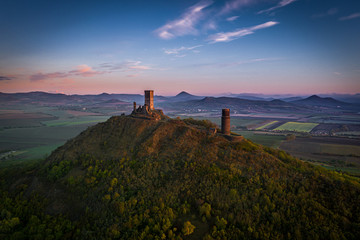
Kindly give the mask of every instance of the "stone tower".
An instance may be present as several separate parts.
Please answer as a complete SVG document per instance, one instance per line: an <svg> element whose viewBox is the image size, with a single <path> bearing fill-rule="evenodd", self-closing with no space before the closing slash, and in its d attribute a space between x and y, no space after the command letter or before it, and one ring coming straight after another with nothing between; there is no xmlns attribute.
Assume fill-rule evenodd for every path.
<svg viewBox="0 0 360 240"><path fill-rule="evenodd" d="M230 109L222 109L221 127L222 133L226 135L230 135Z"/></svg>
<svg viewBox="0 0 360 240"><path fill-rule="evenodd" d="M145 106L146 104L149 108L149 110L154 110L153 98L154 98L153 92L155 91L152 90L147 90L143 91L145 92Z"/></svg>

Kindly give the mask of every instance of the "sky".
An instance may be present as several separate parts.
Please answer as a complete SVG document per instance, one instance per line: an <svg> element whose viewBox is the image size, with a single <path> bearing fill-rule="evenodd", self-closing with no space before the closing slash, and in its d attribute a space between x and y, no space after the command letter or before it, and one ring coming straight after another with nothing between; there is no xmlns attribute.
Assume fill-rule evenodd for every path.
<svg viewBox="0 0 360 240"><path fill-rule="evenodd" d="M360 92L360 1L356 0L173 0L126 0L78 1L2 0L0 11L0 92L18 92L41 91L71 94L128 93L143 93L143 89L154 89L157 95L172 95L185 91L200 95L210 95L246 93L281 94L316 94L343 93L354 94Z"/></svg>

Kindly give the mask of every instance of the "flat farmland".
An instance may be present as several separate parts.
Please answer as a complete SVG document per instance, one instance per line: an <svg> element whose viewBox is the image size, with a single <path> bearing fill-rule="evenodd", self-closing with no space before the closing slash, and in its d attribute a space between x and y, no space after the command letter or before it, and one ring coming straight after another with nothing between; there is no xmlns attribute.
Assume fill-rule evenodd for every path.
<svg viewBox="0 0 360 240"><path fill-rule="evenodd" d="M5 156L10 155L14 159L27 159L42 158L56 148L77 135L88 127L99 122L105 121L110 117L96 113L81 111L64 110L56 107L48 107L26 105L22 106L16 106L12 109L2 109L0 112L0 150Z"/></svg>
<svg viewBox="0 0 360 240"><path fill-rule="evenodd" d="M42 157L50 153L57 147L63 144L68 140L76 136L90 126L97 123L89 123L87 124L73 125L63 126L65 125L59 126L49 127L45 126L41 127L25 128L7 129L0 132L0 152L12 151L21 152L21 154L16 154L16 158L22 158L30 159Z"/></svg>
<svg viewBox="0 0 360 240"><path fill-rule="evenodd" d="M80 116L78 117L63 119L49 121L45 121L42 123L49 127L58 126L65 126L78 125L85 124L102 122L107 120L110 116Z"/></svg>
<svg viewBox="0 0 360 240"><path fill-rule="evenodd" d="M317 123L308 123L292 122L288 122L274 129L276 131L286 131L303 132L309 132L315 127L319 124Z"/></svg>
<svg viewBox="0 0 360 240"><path fill-rule="evenodd" d="M279 122L277 121L273 121L266 123L266 124L261 126L255 129L258 130L267 129L269 127Z"/></svg>
<svg viewBox="0 0 360 240"><path fill-rule="evenodd" d="M0 150L17 150L52 144L59 142L63 142L75 136L82 131L86 129L88 125L75 125L71 126L41 127L25 128L7 129L0 132Z"/></svg>
<svg viewBox="0 0 360 240"><path fill-rule="evenodd" d="M286 140L286 137L282 135L268 134L263 132L251 131L241 131L235 130L237 131L231 131L241 135L247 139L249 139L255 143L274 148L278 148L283 141Z"/></svg>
<svg viewBox="0 0 360 240"><path fill-rule="evenodd" d="M35 127L42 126L42 121L51 120L53 120L57 118L51 115L39 112L31 113L27 113L21 110L3 110L1 111L0 112L0 129L10 128L14 128L21 127L19 128L28 127Z"/></svg>
<svg viewBox="0 0 360 240"><path fill-rule="evenodd" d="M279 148L301 159L330 168L349 172L351 174L355 175L360 176L360 140L356 139L333 137L316 137L308 138L298 137L294 140L290 141L284 141L281 143Z"/></svg>

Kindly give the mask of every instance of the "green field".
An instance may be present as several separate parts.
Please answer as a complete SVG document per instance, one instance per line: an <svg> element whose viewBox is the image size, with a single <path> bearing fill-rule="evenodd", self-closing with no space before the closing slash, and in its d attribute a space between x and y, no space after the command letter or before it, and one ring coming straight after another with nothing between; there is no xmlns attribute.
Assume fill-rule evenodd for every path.
<svg viewBox="0 0 360 240"><path fill-rule="evenodd" d="M287 131L304 132L309 132L315 127L319 124L317 123L308 123L292 122L288 122L274 129L276 131Z"/></svg>
<svg viewBox="0 0 360 240"><path fill-rule="evenodd" d="M285 136L281 135L266 134L258 132L252 131L231 131L241 135L247 139L249 139L254 142L258 144L264 145L269 147L278 148L282 142L283 141L286 139Z"/></svg>
<svg viewBox="0 0 360 240"><path fill-rule="evenodd" d="M37 118L22 118L20 114L18 119L3 119L0 123L0 152L10 155L9 159L23 160L30 159L36 159L43 158L59 146L63 144L69 139L73 138L88 127L97 123L106 121L111 116L99 116L93 115L77 116L70 111L60 109L53 107L42 107L29 105L22 108L17 107L15 110L3 110L11 113L11 111L18 113L26 112L27 113L37 114L41 117ZM49 114L48 118L43 117L44 114Z"/></svg>
<svg viewBox="0 0 360 240"><path fill-rule="evenodd" d="M232 117L230 122L233 129L234 128L242 128L246 129L247 128L251 128L255 126L259 125L265 122L263 119L245 118L236 117ZM221 125L221 117L191 117L198 120L201 120L206 119L216 124L220 127ZM188 118L188 116L185 116L181 118Z"/></svg>
<svg viewBox="0 0 360 240"><path fill-rule="evenodd" d="M328 139L335 139L331 137L325 138L324 136L324 141L320 140L315 137L311 138L304 138L298 137L292 141L283 141L279 148L303 160L326 167L330 169L345 171L353 175L360 176L360 149L359 140L353 140L358 142L346 143L346 142L340 138L332 143L323 143Z"/></svg>
<svg viewBox="0 0 360 240"><path fill-rule="evenodd" d="M80 117L63 119L49 121L45 121L42 123L49 127L58 126L67 126L84 124L101 122L105 121L111 116L84 116Z"/></svg>
<svg viewBox="0 0 360 240"><path fill-rule="evenodd" d="M257 130L261 130L276 123L279 121L273 121L271 122L270 122L264 125L257 128L255 129Z"/></svg>

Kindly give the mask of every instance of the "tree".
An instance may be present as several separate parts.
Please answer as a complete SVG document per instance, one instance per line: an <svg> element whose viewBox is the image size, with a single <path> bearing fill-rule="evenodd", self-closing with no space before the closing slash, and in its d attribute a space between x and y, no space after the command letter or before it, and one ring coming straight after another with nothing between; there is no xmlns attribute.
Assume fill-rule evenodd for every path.
<svg viewBox="0 0 360 240"><path fill-rule="evenodd" d="M287 136L286 134L286 139L287 141L291 141L296 139L296 135L294 134L288 134Z"/></svg>
<svg viewBox="0 0 360 240"><path fill-rule="evenodd" d="M185 236L188 235L192 234L194 230L196 227L193 225L192 225L190 221L186 221L184 224L183 229L182 227L182 232Z"/></svg>

